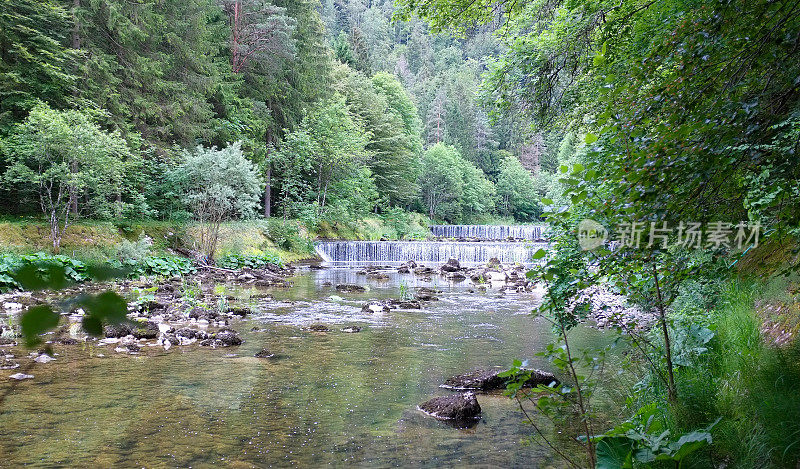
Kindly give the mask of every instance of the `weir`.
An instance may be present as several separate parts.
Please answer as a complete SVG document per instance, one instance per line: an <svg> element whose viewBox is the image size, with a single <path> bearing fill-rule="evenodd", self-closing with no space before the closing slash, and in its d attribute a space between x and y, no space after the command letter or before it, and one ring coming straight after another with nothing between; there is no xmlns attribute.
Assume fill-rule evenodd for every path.
<svg viewBox="0 0 800 469"><path fill-rule="evenodd" d="M458 260L462 265L471 266L486 264L491 258L496 258L502 263L512 264L517 263L528 265L533 264L532 256L538 249L548 246L543 242L451 242L429 241L324 241L316 244L316 251L326 263L337 265L361 265L378 264L397 265L410 261L425 264L442 264L453 258Z"/></svg>
<svg viewBox="0 0 800 469"><path fill-rule="evenodd" d="M463 238L492 240L517 239L535 241L542 240L543 225L431 225L430 230L433 236L440 238Z"/></svg>

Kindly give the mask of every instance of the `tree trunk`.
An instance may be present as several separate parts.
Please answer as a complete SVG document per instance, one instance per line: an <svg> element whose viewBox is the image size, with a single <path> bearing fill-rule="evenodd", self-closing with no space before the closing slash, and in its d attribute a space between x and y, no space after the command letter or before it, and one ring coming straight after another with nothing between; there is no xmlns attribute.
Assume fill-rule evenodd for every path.
<svg viewBox="0 0 800 469"><path fill-rule="evenodd" d="M271 217L271 178L272 172L271 163L270 146L272 139L272 133L267 129L266 144L266 167L267 165L266 174L266 185L264 193L264 215L267 219Z"/></svg>
<svg viewBox="0 0 800 469"><path fill-rule="evenodd" d="M654 263L653 268L655 284L657 294L658 306L662 331L665 344L665 354L668 376L668 396L670 401L675 402L677 398L677 391L674 379L673 364L671 354L671 346L666 319L666 315L659 283L657 270Z"/></svg>
<svg viewBox="0 0 800 469"><path fill-rule="evenodd" d="M74 26L73 24L72 37L72 49L81 49L80 34L80 24L77 18L77 10L81 7L80 0L73 0L73 6L72 15Z"/></svg>

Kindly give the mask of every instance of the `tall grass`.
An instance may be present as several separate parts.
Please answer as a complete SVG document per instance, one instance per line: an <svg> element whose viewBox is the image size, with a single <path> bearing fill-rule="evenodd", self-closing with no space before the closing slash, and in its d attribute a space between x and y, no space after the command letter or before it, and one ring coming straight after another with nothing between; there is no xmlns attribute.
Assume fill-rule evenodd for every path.
<svg viewBox="0 0 800 469"><path fill-rule="evenodd" d="M723 418L713 431L714 444L695 461L695 467L707 467L709 460L739 468L797 467L800 460L800 347L796 342L788 348L780 348L766 344L760 332L760 321L754 310L754 301L759 298L770 299L779 291L786 291L775 287L775 279L766 285L743 281L732 281L722 295L722 300L711 319L716 335L709 350L695 367L683 368L678 377L680 401L671 408L671 424L674 432L685 432L702 426L719 416Z"/></svg>

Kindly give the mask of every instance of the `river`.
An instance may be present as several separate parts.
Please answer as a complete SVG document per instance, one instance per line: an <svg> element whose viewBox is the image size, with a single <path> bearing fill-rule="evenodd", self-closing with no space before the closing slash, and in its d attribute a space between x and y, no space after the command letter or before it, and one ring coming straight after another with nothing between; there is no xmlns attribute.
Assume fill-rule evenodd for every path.
<svg viewBox="0 0 800 469"><path fill-rule="evenodd" d="M231 324L246 341L239 347L212 349L196 347L151 348L132 356L94 345L56 347L57 361L34 367L35 379L20 382L2 405L0 417L0 466L204 467L335 466L385 467L390 466L432 467L437 466L560 467L560 463L546 448L521 442L533 433L512 401L501 395L478 395L483 417L472 429L456 429L416 411L416 405L433 396L449 392L437 387L448 377L480 367L510 364L513 358L531 359L531 365L551 369L547 362L533 356L554 338L547 323L528 314L539 299L535 293L509 293L478 289L470 282L452 283L435 275L429 282L410 274L391 273L388 280L373 281L349 268L299 271L290 288L261 290L219 287L251 305L257 313ZM380 315L362 313L361 306L370 299L397 298L419 286L440 288L439 300L426 303L422 310L396 310ZM576 347L604 340L602 333L581 326L575 336ZM354 283L369 286L363 293L337 293L335 284ZM323 322L332 329L326 333L306 332L301 326ZM262 347L277 354L266 360L252 357ZM353 325L363 327L360 333L343 333L340 328Z"/></svg>

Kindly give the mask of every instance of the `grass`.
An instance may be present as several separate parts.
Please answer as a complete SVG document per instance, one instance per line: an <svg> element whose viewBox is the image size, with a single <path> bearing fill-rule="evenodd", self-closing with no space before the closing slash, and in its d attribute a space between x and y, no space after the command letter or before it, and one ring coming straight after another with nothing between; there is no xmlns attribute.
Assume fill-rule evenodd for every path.
<svg viewBox="0 0 800 469"><path fill-rule="evenodd" d="M381 239L424 238L428 233L428 219L419 214L409 213L403 222L392 222L376 216L353 221L346 224L323 221L312 227L307 227L301 221L280 219L235 221L222 224L217 254L221 256L230 253L249 255L268 253L277 253L285 264L315 257L312 240L321 238L330 239L375 240ZM142 221L128 220L113 223L107 221L81 220L68 228L62 240L62 254L86 261L101 261L116 257L118 245L124 240L134 241L144 234L153 240L152 252L159 254L174 246L193 247L199 236L199 230L195 223L147 220ZM33 217L3 218L0 222L0 253L28 254L40 251L50 252L49 227L44 219Z"/></svg>
<svg viewBox="0 0 800 469"><path fill-rule="evenodd" d="M695 367L682 368L678 374L679 398L678 403L670 407L670 426L673 433L684 433L704 426L718 417L723 418L713 431L714 444L695 460L694 467L703 467L711 461L717 463L726 462L728 467L742 468L795 467L800 459L800 406L797 394L800 389L800 346L796 340L784 347L771 346L764 338L761 331L762 324L755 307L756 301L785 301L785 279L775 278L766 282L736 280L729 283L722 295L722 302L715 311L711 322L716 334L707 353L703 354Z"/></svg>

